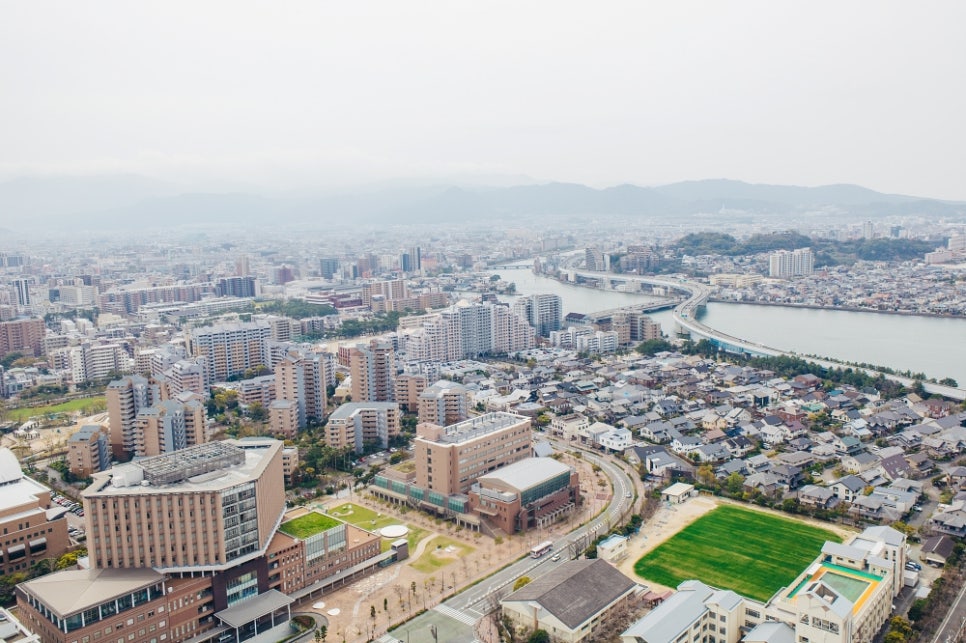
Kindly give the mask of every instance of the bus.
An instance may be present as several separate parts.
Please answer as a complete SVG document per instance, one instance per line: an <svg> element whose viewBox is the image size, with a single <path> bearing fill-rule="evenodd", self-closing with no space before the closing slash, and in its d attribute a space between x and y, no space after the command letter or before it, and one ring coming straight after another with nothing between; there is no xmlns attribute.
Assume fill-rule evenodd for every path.
<svg viewBox="0 0 966 643"><path fill-rule="evenodd" d="M551 551L553 547L553 541L545 541L533 547L530 552L531 558L538 558L547 553Z"/></svg>

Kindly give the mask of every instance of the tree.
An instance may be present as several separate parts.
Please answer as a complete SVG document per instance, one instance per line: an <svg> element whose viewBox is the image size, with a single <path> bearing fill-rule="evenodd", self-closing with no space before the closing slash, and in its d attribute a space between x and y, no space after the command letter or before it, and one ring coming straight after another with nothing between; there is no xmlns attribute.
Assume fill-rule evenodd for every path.
<svg viewBox="0 0 966 643"><path fill-rule="evenodd" d="M549 633L542 629L538 629L531 634L527 639L527 643L550 643L551 639Z"/></svg>
<svg viewBox="0 0 966 643"><path fill-rule="evenodd" d="M527 576L522 576L515 582L513 586L513 590L515 591L521 588L530 583L532 579Z"/></svg>
<svg viewBox="0 0 966 643"><path fill-rule="evenodd" d="M742 492L744 487L743 485L745 480L743 475L737 472L732 472L725 480L725 487L730 494L738 494Z"/></svg>

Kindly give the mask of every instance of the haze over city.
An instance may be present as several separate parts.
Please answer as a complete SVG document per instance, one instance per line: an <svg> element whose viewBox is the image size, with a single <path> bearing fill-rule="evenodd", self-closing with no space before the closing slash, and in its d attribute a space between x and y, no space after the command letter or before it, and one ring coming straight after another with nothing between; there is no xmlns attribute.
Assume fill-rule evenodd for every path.
<svg viewBox="0 0 966 643"><path fill-rule="evenodd" d="M615 2L592 7L575 2L287 3L283 6L245 2L98 3L8 3L0 23L0 81L6 98L0 103L0 177L138 174L175 185L176 191L307 191L391 181L502 185L561 181L604 187L625 183L647 186L691 179L726 178L758 183L809 185L855 183L881 192L964 200L966 130L958 124L966 108L966 93L961 82L966 45L958 30L966 18L962 2L930 3Z"/></svg>
<svg viewBox="0 0 966 643"><path fill-rule="evenodd" d="M966 85L966 4L958 2L487 2L54 2L0 7L0 643L325 643L963 643L966 626L966 338Z"/></svg>

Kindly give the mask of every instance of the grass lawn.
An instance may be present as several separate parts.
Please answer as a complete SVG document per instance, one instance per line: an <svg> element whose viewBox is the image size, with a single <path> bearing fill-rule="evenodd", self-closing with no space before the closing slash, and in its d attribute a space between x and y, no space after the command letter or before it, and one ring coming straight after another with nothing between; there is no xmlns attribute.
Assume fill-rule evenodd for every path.
<svg viewBox="0 0 966 643"><path fill-rule="evenodd" d="M431 573L472 553L474 548L449 538L438 536L431 541L420 558L412 562L411 566L418 571L426 573Z"/></svg>
<svg viewBox="0 0 966 643"><path fill-rule="evenodd" d="M400 524L400 520L390 515L383 515L365 507L352 503L344 503L331 508L327 513L343 521L369 531L376 532L383 527L391 525ZM411 553L415 548L417 544L427 532L427 530L404 523L410 529L406 537ZM382 540L382 551L388 550L391 544L387 538Z"/></svg>
<svg viewBox="0 0 966 643"><path fill-rule="evenodd" d="M340 522L326 515L315 512L312 512L286 522L279 526L281 531L294 537L303 539L322 532L337 526Z"/></svg>
<svg viewBox="0 0 966 643"><path fill-rule="evenodd" d="M726 505L717 508L686 527L677 534L647 554L635 563L635 573L643 578L674 588L683 580L696 579L715 587L732 590L744 596L765 602L779 589L787 585L819 554L825 540L842 541L833 532L794 520L743 508Z"/></svg>
<svg viewBox="0 0 966 643"><path fill-rule="evenodd" d="M56 405L8 409L7 414L8 419L21 423L33 417L40 417L48 414L69 413L82 410L98 402L103 409L107 399L103 396L88 398L73 400Z"/></svg>

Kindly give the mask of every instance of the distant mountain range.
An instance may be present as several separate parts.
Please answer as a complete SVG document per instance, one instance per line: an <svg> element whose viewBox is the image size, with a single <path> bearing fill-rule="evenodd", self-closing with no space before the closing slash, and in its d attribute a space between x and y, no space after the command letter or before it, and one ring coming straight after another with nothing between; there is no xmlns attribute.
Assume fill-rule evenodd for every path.
<svg viewBox="0 0 966 643"><path fill-rule="evenodd" d="M637 216L655 218L741 212L764 216L788 216L824 210L851 216L873 218L890 215L956 216L966 214L966 203L881 193L851 184L810 187L753 184L729 180L686 181L657 187L624 185L599 190L579 184L557 183L488 188L482 187L433 186L363 189L306 196L184 192L176 185L133 175L21 178L0 183L0 227L16 230L66 226L90 230L195 225L274 225L422 223L472 221L553 216Z"/></svg>

